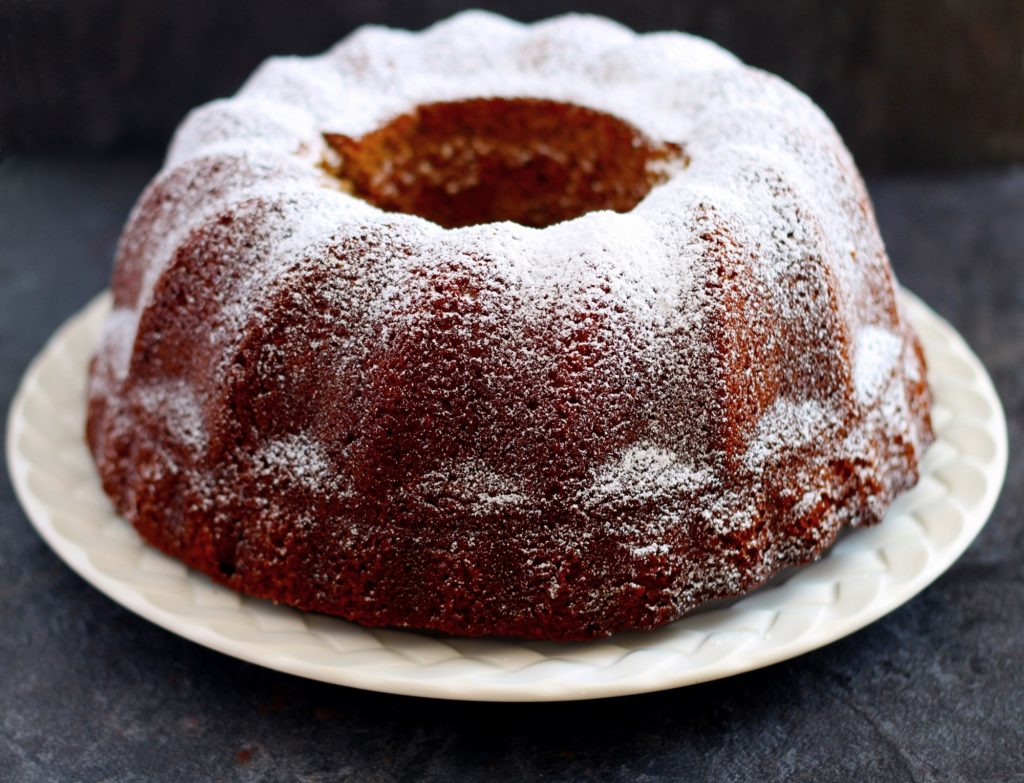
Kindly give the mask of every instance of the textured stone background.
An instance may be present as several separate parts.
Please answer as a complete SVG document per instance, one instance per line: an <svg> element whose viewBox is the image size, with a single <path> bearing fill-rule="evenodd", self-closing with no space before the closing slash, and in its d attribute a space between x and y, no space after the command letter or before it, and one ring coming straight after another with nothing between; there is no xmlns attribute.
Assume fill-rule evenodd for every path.
<svg viewBox="0 0 1024 783"><path fill-rule="evenodd" d="M1024 1L1011 0L690 0L482 0L477 4L526 21L572 10L600 12L639 29L681 29L709 36L754 64L783 75L818 101L834 120L862 165L871 169L902 169L1024 160ZM272 54L320 52L359 24L374 22L417 29L466 5L452 0L216 0L137 2L133 0L0 0L0 139L8 151L108 150L128 146L162 150L174 126L192 105L233 92L261 60Z"/></svg>

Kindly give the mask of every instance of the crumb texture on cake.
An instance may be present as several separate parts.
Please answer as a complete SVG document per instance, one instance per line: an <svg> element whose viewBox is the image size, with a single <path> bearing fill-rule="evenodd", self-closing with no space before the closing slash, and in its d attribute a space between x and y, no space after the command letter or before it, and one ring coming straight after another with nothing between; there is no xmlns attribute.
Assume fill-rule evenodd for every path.
<svg viewBox="0 0 1024 783"><path fill-rule="evenodd" d="M923 354L895 299L895 283L861 177L832 125L809 99L778 78L748 67L708 41L678 33L639 34L599 17L569 15L526 26L483 12L465 12L418 33L364 27L320 57L270 59L235 96L193 110L178 130L162 171L142 194L122 235L113 279L114 307L91 370L87 435L107 493L147 540L219 581L246 592L367 624L425 628L457 634L581 639L661 625L708 600L741 594L783 569L818 557L843 527L875 524L896 495L916 482L921 451L932 440Z"/></svg>

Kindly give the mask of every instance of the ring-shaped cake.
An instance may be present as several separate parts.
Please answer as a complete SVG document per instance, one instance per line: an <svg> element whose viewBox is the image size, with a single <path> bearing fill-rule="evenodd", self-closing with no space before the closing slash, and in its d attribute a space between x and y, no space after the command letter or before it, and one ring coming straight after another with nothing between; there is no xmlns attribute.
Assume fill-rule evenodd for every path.
<svg viewBox="0 0 1024 783"><path fill-rule="evenodd" d="M406 626L458 634L580 639L664 624L708 600L739 595L785 568L818 558L843 527L876 524L893 498L916 481L919 456L932 438L922 352L899 308L892 273L862 180L834 127L809 99L778 78L749 67L708 41L678 33L637 34L601 18L570 15L527 26L481 12L466 12L418 33L364 27L318 58L272 58L235 95L192 111L177 132L164 168L141 196L121 239L113 282L114 306L90 373L88 439L106 490L122 514L154 545L237 590L368 624Z"/></svg>

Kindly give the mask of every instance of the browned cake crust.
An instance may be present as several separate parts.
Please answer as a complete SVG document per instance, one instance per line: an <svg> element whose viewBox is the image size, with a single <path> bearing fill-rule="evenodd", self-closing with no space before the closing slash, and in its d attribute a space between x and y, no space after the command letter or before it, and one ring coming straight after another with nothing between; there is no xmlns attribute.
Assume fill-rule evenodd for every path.
<svg viewBox="0 0 1024 783"><path fill-rule="evenodd" d="M295 145L244 100L288 97L269 72L238 99L200 110L185 123L167 166L142 195L122 238L113 283L115 309L91 371L87 436L107 494L149 542L234 589L373 626L403 626L463 634L572 640L661 625L708 600L742 594L782 569L818 558L843 527L878 523L894 496L916 483L920 453L932 438L921 345L901 317L892 276L860 177L828 122L790 87L732 64L717 83L742 85L751 100L795 107L794 130L770 136L789 158L744 157L746 148L704 170L713 148L704 137L659 141L624 120L593 108L537 97L423 101L362 135L326 122ZM340 71L368 69L358 38L332 54ZM812 194L787 161L829 172ZM687 176L712 186L671 189ZM748 207L724 194L738 182Z"/></svg>

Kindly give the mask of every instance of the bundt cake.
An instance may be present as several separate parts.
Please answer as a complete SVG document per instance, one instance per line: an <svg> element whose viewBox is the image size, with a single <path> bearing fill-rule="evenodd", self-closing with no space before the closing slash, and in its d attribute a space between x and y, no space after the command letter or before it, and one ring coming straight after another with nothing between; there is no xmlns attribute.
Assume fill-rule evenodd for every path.
<svg viewBox="0 0 1024 783"><path fill-rule="evenodd" d="M751 68L708 41L678 33L638 34L600 17L566 16L530 25L469 11L418 33L363 27L321 57L270 59L234 97L196 108L178 129L163 169L141 196L122 235L113 278L113 309L91 369L87 437L106 491L146 540L216 580L243 592L373 626L401 626L459 634L574 640L663 625L708 600L742 594L782 569L818 558L843 527L876 524L896 495L916 482L921 451L932 438L922 350L901 313L893 276L862 180L836 131L812 101L778 78Z"/></svg>

